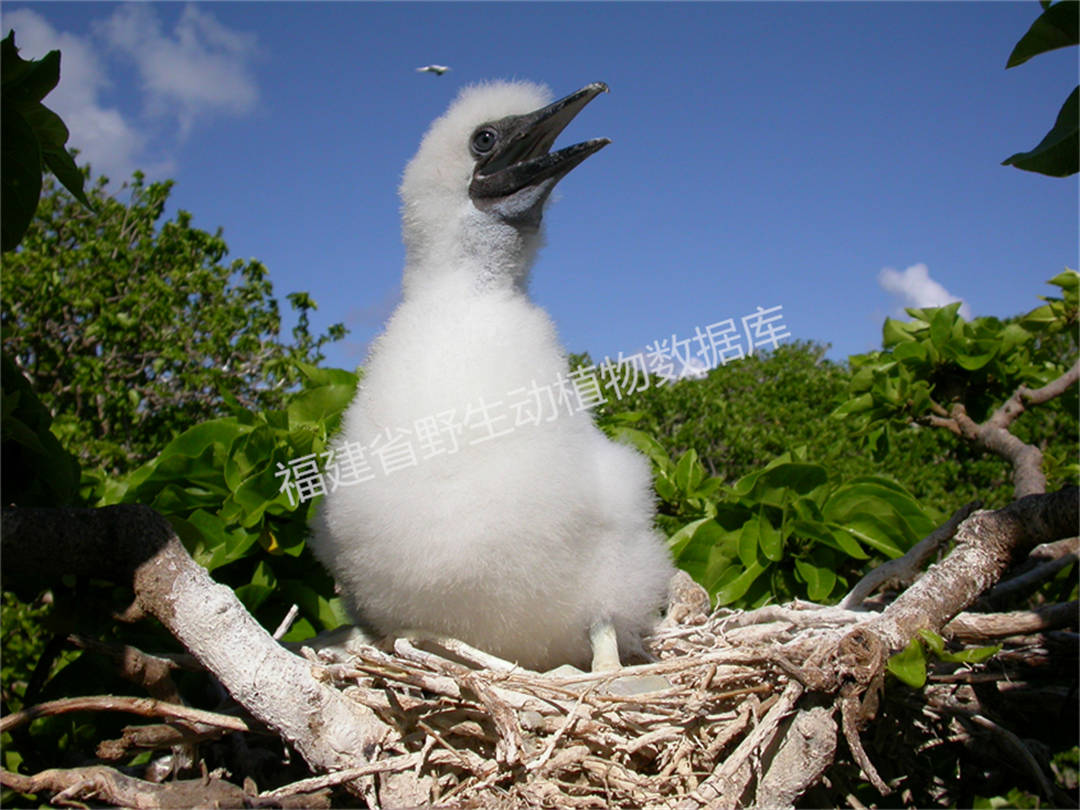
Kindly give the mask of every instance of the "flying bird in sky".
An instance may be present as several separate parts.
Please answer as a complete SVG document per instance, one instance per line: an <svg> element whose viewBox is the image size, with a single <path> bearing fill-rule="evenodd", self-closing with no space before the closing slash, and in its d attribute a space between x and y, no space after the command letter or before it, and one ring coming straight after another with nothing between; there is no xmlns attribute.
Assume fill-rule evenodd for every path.
<svg viewBox="0 0 1080 810"><path fill-rule="evenodd" d="M432 73L440 76L451 69L447 66L434 64L430 64L416 69L417 72L423 72Z"/></svg>

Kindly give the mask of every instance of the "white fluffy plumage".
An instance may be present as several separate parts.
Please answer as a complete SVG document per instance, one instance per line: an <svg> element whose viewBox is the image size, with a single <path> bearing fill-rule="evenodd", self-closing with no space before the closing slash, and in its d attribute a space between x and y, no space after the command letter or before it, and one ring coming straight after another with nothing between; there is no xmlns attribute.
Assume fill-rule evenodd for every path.
<svg viewBox="0 0 1080 810"><path fill-rule="evenodd" d="M548 90L535 84L502 82L466 88L429 130L402 177L403 233L407 251L403 301L372 348L357 396L344 417L340 441L375 449L395 436L413 441L417 463L328 495L312 526L313 550L335 576L348 607L358 621L385 635L414 628L450 635L531 669L544 669L563 663L588 664L590 625L611 619L623 650L632 649L663 603L672 569L664 541L653 528L654 507L648 461L634 450L612 442L597 428L586 410L554 417L547 397L529 401L528 391L554 384L569 371L552 322L526 295L528 273L540 241L539 229L512 225L473 203L468 189L476 164L468 141L479 124L533 111L549 102ZM514 426L527 412L510 404L527 400L543 410L544 422ZM430 435L425 458L420 433L442 425L443 431ZM483 427L485 411L495 427Z"/></svg>

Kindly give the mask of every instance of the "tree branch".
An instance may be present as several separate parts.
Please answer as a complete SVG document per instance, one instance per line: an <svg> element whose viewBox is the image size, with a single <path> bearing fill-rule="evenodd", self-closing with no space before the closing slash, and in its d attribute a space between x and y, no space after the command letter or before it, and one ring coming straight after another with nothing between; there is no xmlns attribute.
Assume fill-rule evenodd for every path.
<svg viewBox="0 0 1080 810"><path fill-rule="evenodd" d="M959 525L976 509L981 506L981 502L975 501L956 511L948 521L914 546L902 557L888 561L868 572L852 589L836 607L843 609L855 609L879 586L887 581L898 580L907 583L913 581L924 562L932 556L940 546L952 538L956 532Z"/></svg>
<svg viewBox="0 0 1080 810"><path fill-rule="evenodd" d="M82 711L120 711L147 717L163 717L187 723L210 725L234 731L249 731L247 723L241 718L146 698L122 697L105 695L58 699L5 715L0 721L0 732L6 732L39 717Z"/></svg>
<svg viewBox="0 0 1080 810"><path fill-rule="evenodd" d="M1080 489L1070 487L1055 493L1022 498L997 511L980 511L967 518L958 528L956 547L943 561L931 567L922 578L903 593L879 616L860 626L859 631L878 635L892 651L900 649L921 629L939 632L947 622L969 606L999 579L1015 558L1021 557L1037 544L1074 535L1080 510Z"/></svg>
<svg viewBox="0 0 1080 810"><path fill-rule="evenodd" d="M1043 455L1038 448L1025 443L1009 431L1010 425L1032 405L1042 404L1060 395L1080 379L1080 359L1071 368L1046 386L1032 390L1022 385L981 425L969 417L963 403L955 403L948 412L935 403L926 419L930 425L947 429L957 435L981 445L1008 461L1013 468L1014 495L1017 499L1033 494L1043 493L1046 489L1046 480L1042 468Z"/></svg>
<svg viewBox="0 0 1080 810"><path fill-rule="evenodd" d="M154 616L216 677L243 708L294 746L314 770L332 770L361 766L371 759L390 730L373 712L313 678L310 664L286 651L250 616L229 588L218 584L192 560L167 522L153 510L141 505L123 505L96 509L5 509L2 545L4 576L48 581L65 573L89 576L133 586L138 605Z"/></svg>
<svg viewBox="0 0 1080 810"><path fill-rule="evenodd" d="M942 634L963 641L976 642L1016 635L1026 635L1063 627L1076 627L1078 623L1078 601L1062 604L1045 605L1033 610L984 614L963 612L943 627Z"/></svg>

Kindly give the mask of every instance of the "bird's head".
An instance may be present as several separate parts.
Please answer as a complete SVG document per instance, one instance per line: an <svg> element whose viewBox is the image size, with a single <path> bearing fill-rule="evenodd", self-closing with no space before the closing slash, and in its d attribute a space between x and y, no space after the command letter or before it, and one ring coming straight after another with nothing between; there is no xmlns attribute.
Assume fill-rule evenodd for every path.
<svg viewBox="0 0 1080 810"><path fill-rule="evenodd" d="M403 232L412 271L438 264L475 267L492 279L505 278L522 283L540 240L539 230L544 206L557 182L586 158L611 142L605 138L593 139L551 152L556 137L585 105L608 87L597 82L552 103L547 88L527 82L500 82L464 88L446 112L430 126L417 153L406 168L400 190L403 203Z"/></svg>

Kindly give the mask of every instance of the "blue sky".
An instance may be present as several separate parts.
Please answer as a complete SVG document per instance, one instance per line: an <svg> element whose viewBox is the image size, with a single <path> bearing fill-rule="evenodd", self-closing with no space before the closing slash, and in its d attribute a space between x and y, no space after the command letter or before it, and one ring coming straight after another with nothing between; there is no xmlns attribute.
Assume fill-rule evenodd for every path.
<svg viewBox="0 0 1080 810"><path fill-rule="evenodd" d="M27 59L62 50L62 83L46 101L69 123L72 145L116 186L134 169L177 180L170 204L193 212L196 227L223 230L233 258L258 258L268 266L278 296L305 289L317 300L316 329L343 320L351 334L328 352L328 365L356 366L398 299L402 259L396 191L400 175L426 128L466 83L507 76L545 82L559 97L597 79L612 87L580 115L558 141L562 145L602 135L614 142L567 176L545 217L548 242L533 273L532 295L551 313L569 350L612 356L765 307L780 306L791 337L831 344L835 360L879 346L881 321L904 305L933 305L960 298L970 314L1007 316L1035 307L1048 279L1077 262L1077 179L1053 179L998 165L1006 156L1033 147L1047 131L1077 78L1077 49L1052 52L1006 72L1010 49L1041 11L1036 1L1014 2L468 3L4 3L2 19ZM414 71L430 62L452 67L443 77Z"/></svg>

